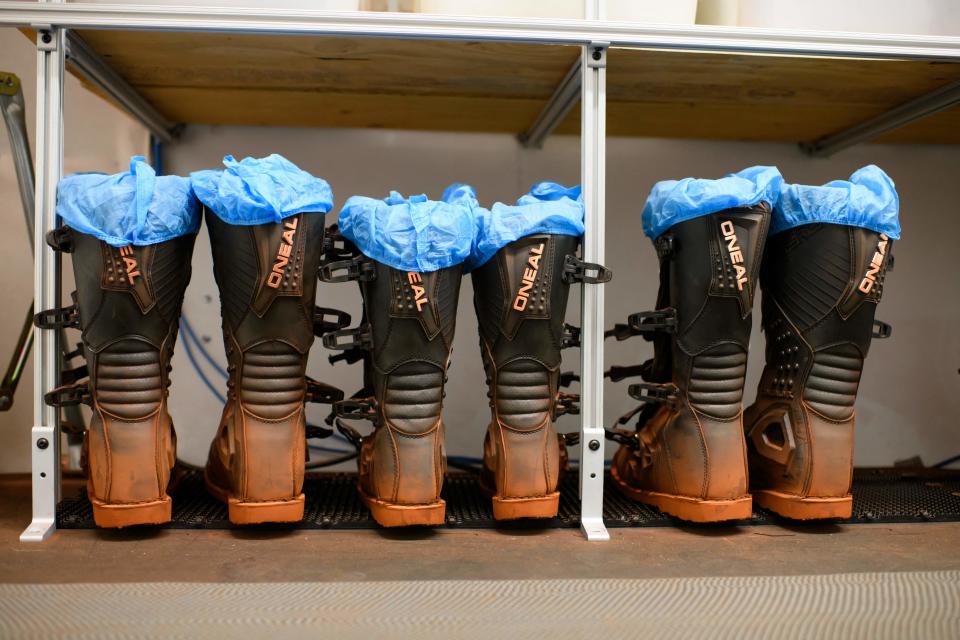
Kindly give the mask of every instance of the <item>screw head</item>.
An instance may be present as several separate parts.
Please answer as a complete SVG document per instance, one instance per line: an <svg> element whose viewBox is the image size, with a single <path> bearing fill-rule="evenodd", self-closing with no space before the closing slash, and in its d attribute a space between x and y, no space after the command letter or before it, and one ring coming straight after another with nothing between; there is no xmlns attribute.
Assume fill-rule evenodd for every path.
<svg viewBox="0 0 960 640"><path fill-rule="evenodd" d="M52 37L50 33L46 32L45 32L41 35L41 39L43 43L48 44L52 41Z"/></svg>
<svg viewBox="0 0 960 640"><path fill-rule="evenodd" d="M593 60L598 61L602 58L602 53L600 49L594 49L592 53L592 56Z"/></svg>
<svg viewBox="0 0 960 640"><path fill-rule="evenodd" d="M39 438L36 443L37 448L43 450L47 449L49 445L49 441L45 438Z"/></svg>
<svg viewBox="0 0 960 640"><path fill-rule="evenodd" d="M588 444L589 449L593 451L597 451L600 447L600 443L597 439L592 439Z"/></svg>

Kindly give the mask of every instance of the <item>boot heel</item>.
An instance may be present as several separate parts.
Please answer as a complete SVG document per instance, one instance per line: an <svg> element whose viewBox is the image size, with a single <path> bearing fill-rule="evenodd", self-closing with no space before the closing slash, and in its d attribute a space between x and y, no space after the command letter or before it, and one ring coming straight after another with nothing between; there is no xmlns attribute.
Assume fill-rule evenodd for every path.
<svg viewBox="0 0 960 640"><path fill-rule="evenodd" d="M303 519L305 499L304 494L300 495L289 500L258 502L242 501L232 497L228 498L228 514L231 524L244 525L270 523L278 523L299 522Z"/></svg>
<svg viewBox="0 0 960 640"><path fill-rule="evenodd" d="M795 520L838 519L849 519L852 515L852 495L837 497L802 497L772 490L753 490L753 497L758 505L783 517Z"/></svg>
<svg viewBox="0 0 960 640"><path fill-rule="evenodd" d="M434 503L426 504L403 504L391 503L368 496L362 489L358 487L361 498L378 524L384 527L429 526L436 526L445 524L445 501L441 499Z"/></svg>
<svg viewBox="0 0 960 640"><path fill-rule="evenodd" d="M169 495L160 500L142 503L107 503L96 499L91 496L90 500L92 505L95 524L102 528L121 528L140 525L161 525L169 522L172 517L172 501Z"/></svg>
<svg viewBox="0 0 960 640"><path fill-rule="evenodd" d="M557 517L560 493L556 491L545 496L517 498L492 497L493 515L497 521L527 518L536 518L540 519Z"/></svg>

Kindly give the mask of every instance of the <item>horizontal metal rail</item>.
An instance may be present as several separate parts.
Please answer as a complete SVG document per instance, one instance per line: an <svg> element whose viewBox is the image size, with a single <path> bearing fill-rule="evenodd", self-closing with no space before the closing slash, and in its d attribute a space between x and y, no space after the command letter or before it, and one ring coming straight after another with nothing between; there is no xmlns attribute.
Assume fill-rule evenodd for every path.
<svg viewBox="0 0 960 640"><path fill-rule="evenodd" d="M625 47L876 58L960 60L960 38L720 27L698 25L682 26L579 20L516 19L365 12L329 12L306 10L275 10L214 7L135 6L81 4L42 4L31 2L6 2L0 6L0 26L56 26L74 29L99 29L228 32L299 35L340 35L403 38L473 40L581 45L602 41L614 47Z"/></svg>

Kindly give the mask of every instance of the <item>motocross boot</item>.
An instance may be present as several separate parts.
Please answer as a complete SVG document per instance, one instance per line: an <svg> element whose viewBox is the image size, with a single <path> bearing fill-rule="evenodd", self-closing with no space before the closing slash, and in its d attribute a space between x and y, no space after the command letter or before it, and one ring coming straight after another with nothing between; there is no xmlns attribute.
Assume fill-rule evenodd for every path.
<svg viewBox="0 0 960 640"><path fill-rule="evenodd" d="M191 275L191 262L195 233L151 245L114 247L94 237L63 226L50 234L49 243L60 251L71 252L76 284L75 305L59 311L61 326L80 327L88 378L47 393L47 402L56 406L84 401L92 406L92 418L84 437L83 457L87 478L87 490L96 524L102 528L167 523L171 518L171 499L167 492L176 458L176 437L167 402L172 357L184 293ZM51 318L44 312L38 315L37 325L49 327Z"/></svg>
<svg viewBox="0 0 960 640"><path fill-rule="evenodd" d="M401 271L360 254L353 259L330 263L321 270L321 279L332 282L358 279L363 297L364 321L358 328L325 334L323 340L328 349L364 349L364 391L335 405L339 428L359 446L359 494L374 518L381 526L438 525L445 523L445 502L440 496L446 470L442 401L454 334L462 265L457 265L430 272ZM362 437L342 420L365 419L373 422L374 432ZM336 275L346 265L350 275Z"/></svg>
<svg viewBox="0 0 960 640"><path fill-rule="evenodd" d="M228 505L231 523L296 522L303 518L304 498L302 491L306 459L305 440L306 363L314 337L314 304L320 252L324 231L322 213L301 213L276 222L249 226L228 224L205 207L216 280L220 291L224 341L228 364L227 400L215 439L211 446L205 474L208 491Z"/></svg>
<svg viewBox="0 0 960 640"><path fill-rule="evenodd" d="M745 412L751 491L758 505L792 519L847 518L852 514L851 488L854 438L855 404L862 368L874 334L876 307L880 299L893 241L885 235L864 228L834 224L807 224L771 236L761 272L762 319L766 340L766 363L759 386L757 401ZM878 323L880 330L876 337L889 336L889 326Z"/></svg>
<svg viewBox="0 0 960 640"><path fill-rule="evenodd" d="M647 384L630 385L630 395L644 403L635 431L615 455L611 474L616 486L627 496L687 521L708 522L749 518L753 512L749 493L742 414L742 399L756 282L770 220L770 207L763 203L752 207L730 209L678 223L654 241L660 261L660 285L656 312L631 315L630 324L635 332L653 335L654 359L644 366L643 377Z"/></svg>
<svg viewBox="0 0 960 640"><path fill-rule="evenodd" d="M580 238L572 236L539 234L521 238L503 247L486 263L472 272L475 305L480 333L480 347L485 369L492 417L485 436L481 487L492 499L495 520L556 517L559 501L558 482L566 447L554 429L553 420L567 408L559 391L561 352L564 340L564 320L570 285L564 273L566 257L575 254Z"/></svg>

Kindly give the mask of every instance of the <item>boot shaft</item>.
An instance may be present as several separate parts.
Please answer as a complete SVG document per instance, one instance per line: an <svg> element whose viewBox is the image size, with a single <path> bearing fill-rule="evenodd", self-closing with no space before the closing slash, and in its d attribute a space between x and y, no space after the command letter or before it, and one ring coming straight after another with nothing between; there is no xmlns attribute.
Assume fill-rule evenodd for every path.
<svg viewBox="0 0 960 640"><path fill-rule="evenodd" d="M522 238L505 246L491 259L473 272L474 302L480 332L481 352L486 370L492 407L498 419L509 426L520 429L533 428L552 418L557 391L565 317L570 285L562 278L566 256L575 254L579 243L579 237L560 235L538 234Z"/></svg>
<svg viewBox="0 0 960 640"><path fill-rule="evenodd" d="M872 341L875 310L881 296L893 241L884 235L864 228L829 224L809 224L780 233L772 238L761 276L763 295L763 325L767 337L766 363L759 390L760 394L780 398L802 397L812 408L830 419L845 420L852 415L863 363Z"/></svg>
<svg viewBox="0 0 960 640"><path fill-rule="evenodd" d="M153 245L114 247L90 235L70 230L69 234L77 291L77 304L85 354L91 376L91 388L95 403L114 415L126 418L145 416L156 410L167 393L169 363L172 355L184 293L191 275L191 258L195 236L191 234Z"/></svg>
<svg viewBox="0 0 960 640"><path fill-rule="evenodd" d="M697 410L719 418L731 418L740 412L751 326L752 310L770 217L770 209L764 203L753 207L727 210L683 222L673 226L655 242L661 257L661 281L657 304L658 310L671 309L676 319L673 333L657 332L654 337L653 382L673 382Z"/></svg>
<svg viewBox="0 0 960 640"><path fill-rule="evenodd" d="M215 277L220 291L224 341L229 362L231 395L238 393L245 406L259 417L275 419L287 416L303 403L307 354L314 340L313 319L317 272L323 238L323 215L301 214L288 217L281 222L247 226L227 224L207 208L206 220L210 235Z"/></svg>

